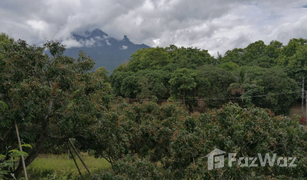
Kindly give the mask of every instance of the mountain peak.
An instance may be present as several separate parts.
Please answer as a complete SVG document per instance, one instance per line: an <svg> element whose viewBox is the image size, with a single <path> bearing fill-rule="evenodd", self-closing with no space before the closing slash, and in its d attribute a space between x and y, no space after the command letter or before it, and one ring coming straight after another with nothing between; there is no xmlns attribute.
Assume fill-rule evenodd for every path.
<svg viewBox="0 0 307 180"><path fill-rule="evenodd" d="M108 36L108 34L107 34L101 30L99 29L94 29L91 33L90 37L91 36L92 37L99 36L103 37L104 36Z"/></svg>
<svg viewBox="0 0 307 180"><path fill-rule="evenodd" d="M130 42L129 38L125 35L124 36L123 41L125 41Z"/></svg>
<svg viewBox="0 0 307 180"><path fill-rule="evenodd" d="M80 50L81 50L95 60L95 68L104 66L105 67L112 72L112 71L122 63L129 59L132 54L138 50L144 48L151 48L148 46L143 44L139 45L140 44L135 44L129 40L129 38L125 34L122 39L116 39L112 37L107 35L106 33L99 29L95 29L92 31L86 31L82 33L78 34L71 33L75 41L77 41L76 45L69 48L65 50L65 55L76 58L78 58L78 54Z"/></svg>

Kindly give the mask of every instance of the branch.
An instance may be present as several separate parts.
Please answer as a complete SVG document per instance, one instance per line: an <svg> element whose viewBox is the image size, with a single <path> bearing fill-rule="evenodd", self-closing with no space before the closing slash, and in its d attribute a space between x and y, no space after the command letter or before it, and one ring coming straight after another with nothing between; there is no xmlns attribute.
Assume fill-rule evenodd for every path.
<svg viewBox="0 0 307 180"><path fill-rule="evenodd" d="M49 102L48 109L47 110L47 114L44 119L45 122L51 113L51 111L53 104L54 99L51 99Z"/></svg>
<svg viewBox="0 0 307 180"><path fill-rule="evenodd" d="M43 121L42 126L42 132L45 133L47 133L45 131L47 126L48 120L49 115L50 117L52 107L53 105L53 101L55 100L51 99L49 102L48 108L47 109L47 113Z"/></svg>
<svg viewBox="0 0 307 180"><path fill-rule="evenodd" d="M61 140L65 140L69 138L70 137L68 137L64 135L62 136L48 136L52 139Z"/></svg>

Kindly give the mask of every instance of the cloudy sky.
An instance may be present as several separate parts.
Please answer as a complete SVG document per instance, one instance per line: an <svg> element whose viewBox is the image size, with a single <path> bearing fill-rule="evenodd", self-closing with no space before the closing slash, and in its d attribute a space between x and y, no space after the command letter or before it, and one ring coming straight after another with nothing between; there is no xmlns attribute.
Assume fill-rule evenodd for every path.
<svg viewBox="0 0 307 180"><path fill-rule="evenodd" d="M207 49L213 56L218 51L223 54L226 50L238 47L244 47L253 41L263 40L266 44L273 40L278 40L286 45L291 38L307 38L307 2L302 0L258 0L256 1L248 0L131 0L0 0L0 31L8 34L15 39L23 39L32 44L41 44L47 40L56 39L71 43L71 32L80 33L86 30L91 30L98 28L115 38L122 39L126 34L132 42L140 44L144 43L150 46L160 46L164 47L173 44L180 46L191 46L203 49Z"/></svg>

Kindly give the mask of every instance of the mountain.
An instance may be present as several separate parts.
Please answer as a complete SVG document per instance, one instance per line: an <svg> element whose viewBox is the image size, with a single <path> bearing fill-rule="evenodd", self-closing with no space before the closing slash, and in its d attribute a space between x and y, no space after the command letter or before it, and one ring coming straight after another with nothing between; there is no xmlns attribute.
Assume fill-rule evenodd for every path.
<svg viewBox="0 0 307 180"><path fill-rule="evenodd" d="M72 57L77 58L80 50L84 51L88 55L95 61L95 68L104 66L108 70L111 72L117 67L121 64L128 61L133 53L139 49L146 48L151 48L144 44L140 44L142 45L132 43L126 35L124 36L122 40L118 40L109 36L104 32L99 29L96 29L91 32L87 31L82 35L72 34L73 38L79 43L81 47L75 47L66 49L64 54Z"/></svg>

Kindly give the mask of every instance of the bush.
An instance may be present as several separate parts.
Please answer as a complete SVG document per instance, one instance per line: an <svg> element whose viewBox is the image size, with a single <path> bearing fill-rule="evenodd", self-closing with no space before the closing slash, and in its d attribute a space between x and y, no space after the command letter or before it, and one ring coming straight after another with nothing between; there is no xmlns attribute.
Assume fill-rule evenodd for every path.
<svg viewBox="0 0 307 180"><path fill-rule="evenodd" d="M205 179L245 179L283 176L289 178L301 178L307 176L306 160L307 142L307 133L296 121L284 116L276 116L269 110L258 108L242 108L235 104L230 103L217 110L202 114L197 113L189 115L182 107L172 103L167 103L160 106L152 102L128 104L123 103L116 106L108 113L99 126L95 125L92 130L90 138L97 140L95 144L89 144L89 149L94 149L97 156L105 157L110 160L113 170L102 175L102 179L107 177L118 178L150 178L163 177L156 174L156 163L160 163L164 170L163 178L170 179L198 178ZM206 155L216 148L220 149L228 153L236 153L238 157L258 157L258 153L271 155L276 154L276 159L280 157L297 157L296 168L273 166L269 166L253 168L239 166L238 161L232 162L233 166L219 169L208 170L208 159ZM143 174L136 169L144 168L152 174ZM225 162L227 166L227 157Z"/></svg>
<svg viewBox="0 0 307 180"><path fill-rule="evenodd" d="M20 156L23 155L25 158L28 154L26 152L20 151L15 149L11 150L10 151L8 147L6 150L6 154L4 155L0 154L0 180L5 179L10 179L15 178L14 172L14 164L19 161ZM30 147L31 149L31 146L27 144L24 144L21 146L26 147Z"/></svg>
<svg viewBox="0 0 307 180"><path fill-rule="evenodd" d="M305 125L306 125L306 118L302 116L300 120L300 124Z"/></svg>
<svg viewBox="0 0 307 180"><path fill-rule="evenodd" d="M156 164L153 163L149 161L149 158L140 158L136 155L127 155L126 157L114 163L112 170L103 173L96 179L103 180L116 180L133 179L144 180L148 179L152 179L157 180L162 179L162 173L158 171Z"/></svg>

